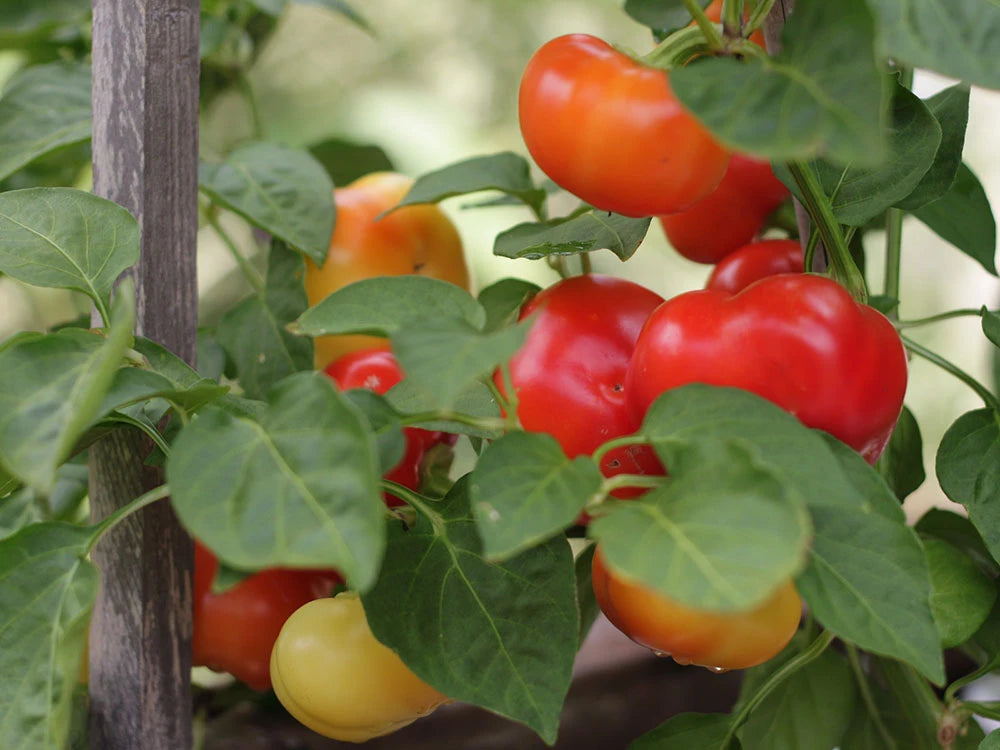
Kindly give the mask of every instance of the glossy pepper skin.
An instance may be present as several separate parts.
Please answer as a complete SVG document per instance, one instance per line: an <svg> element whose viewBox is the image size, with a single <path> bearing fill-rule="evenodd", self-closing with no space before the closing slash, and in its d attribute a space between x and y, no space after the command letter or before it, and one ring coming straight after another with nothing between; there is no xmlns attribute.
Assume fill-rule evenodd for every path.
<svg viewBox="0 0 1000 750"><path fill-rule="evenodd" d="M403 379L404 375L395 357L386 345L382 345L348 353L326 366L325 372L341 390L363 388L382 395ZM420 468L425 452L438 443L453 444L457 435L408 427L403 430L406 443L405 455L396 466L384 477L413 490L418 490L420 482ZM387 494L385 498L388 505L393 507L403 504L401 500Z"/></svg>
<svg viewBox="0 0 1000 750"><path fill-rule="evenodd" d="M218 561L208 548L196 541L195 556L192 655L193 664L231 673L251 688L262 691L271 688L269 668L271 650L282 627L289 616L305 603L329 595L341 578L334 570L315 570L267 569L254 573L223 592L213 593L210 588L218 569Z"/></svg>
<svg viewBox="0 0 1000 750"><path fill-rule="evenodd" d="M664 655L671 655L679 664L693 664L719 670L744 669L765 662L777 654L792 639L801 617L801 599L791 580L782 585L773 595L751 610L731 612L710 612L689 607L616 574L608 568L598 548L592 563L592 581L596 599L602 611L613 624L633 640Z"/></svg>
<svg viewBox="0 0 1000 750"><path fill-rule="evenodd" d="M803 252L799 240L765 240L743 246L727 256L717 264L706 284L706 288L733 294L738 293L753 283L767 277L782 274L803 272Z"/></svg>
<svg viewBox="0 0 1000 750"><path fill-rule="evenodd" d="M524 142L539 167L557 184L597 208L635 217L682 211L714 190L724 174L730 154L676 101L665 72L641 64L593 36L574 34L550 40L533 55L523 74L519 94L519 119Z"/></svg>
<svg viewBox="0 0 1000 750"><path fill-rule="evenodd" d="M412 179L396 173L381 172L367 175L334 192L337 218L327 259L321 268L306 258L305 286L310 307L316 305L332 292L357 281L378 276L415 274L445 280L467 289L470 283L460 238L454 225L438 207L433 205L408 206L378 219L380 214L398 204L412 185ZM320 370L342 354L384 343L382 339L366 336L328 336L315 339L315 367Z"/></svg>
<svg viewBox="0 0 1000 750"><path fill-rule="evenodd" d="M291 616L282 629L273 650L270 669L276 695L292 716L317 733L330 738L352 742L361 742L393 732L429 713L449 699L412 673L394 652L376 640L368 625L360 598L352 592L344 592L335 597L315 601L305 605Z"/></svg>
<svg viewBox="0 0 1000 750"><path fill-rule="evenodd" d="M663 302L661 296L631 281L593 274L565 278L539 293L522 308L520 318L535 317L524 345L509 362L511 380L518 397L518 416L525 430L548 433L556 438L568 458L590 454L603 442L636 432L641 422L632 417L626 405L625 376L638 334L649 314ZM611 450L602 461L601 468L606 477L618 474L663 474L662 467L650 448L637 445ZM502 379L498 373L496 383L503 389Z"/></svg>
<svg viewBox="0 0 1000 750"><path fill-rule="evenodd" d="M809 274L785 275L766 277L735 295L713 290L692 291L673 298L654 311L639 336L625 382L626 392L633 417L640 420L657 396L671 388L694 382L741 388L761 396L796 416L806 426L826 431L859 452L870 463L874 463L885 448L900 413L907 382L907 364L904 348L892 324L875 309L856 303L840 285L825 277Z"/></svg>
<svg viewBox="0 0 1000 750"><path fill-rule="evenodd" d="M790 195L788 190L774 175L769 162L734 153L724 177L713 192L683 212L659 217L665 233L671 245L684 257L695 262L710 264L719 262L729 254L752 240L762 229L769 215Z"/></svg>

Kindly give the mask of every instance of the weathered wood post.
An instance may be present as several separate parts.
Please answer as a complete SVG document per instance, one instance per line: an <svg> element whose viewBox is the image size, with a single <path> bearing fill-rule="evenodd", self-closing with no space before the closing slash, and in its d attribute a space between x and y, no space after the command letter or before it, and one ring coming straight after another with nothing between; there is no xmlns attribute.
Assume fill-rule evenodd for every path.
<svg viewBox="0 0 1000 750"><path fill-rule="evenodd" d="M137 287L137 332L162 344L193 365L196 348L197 127L199 56L199 0L93 0L93 156L95 192L130 209L142 227L142 257L132 272ZM90 636L90 747L96 750L182 750L191 746L190 662L192 544L167 503L156 503L122 524L99 545L93 557L103 576ZM139 434L120 431L91 448L90 499L95 520L162 482L162 472L143 464L150 447Z"/></svg>

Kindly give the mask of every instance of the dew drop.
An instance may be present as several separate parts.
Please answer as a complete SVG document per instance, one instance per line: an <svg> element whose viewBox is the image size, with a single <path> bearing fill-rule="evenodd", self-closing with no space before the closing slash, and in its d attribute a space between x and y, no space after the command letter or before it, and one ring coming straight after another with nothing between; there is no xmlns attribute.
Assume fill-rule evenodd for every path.
<svg viewBox="0 0 1000 750"><path fill-rule="evenodd" d="M661 658L665 658L670 656L670 654L666 652L658 650L653 649L652 652L653 650L654 655Z"/></svg>
<svg viewBox="0 0 1000 750"><path fill-rule="evenodd" d="M729 671L727 668L710 666L706 667L709 671L715 674L721 674L725 673Z"/></svg>

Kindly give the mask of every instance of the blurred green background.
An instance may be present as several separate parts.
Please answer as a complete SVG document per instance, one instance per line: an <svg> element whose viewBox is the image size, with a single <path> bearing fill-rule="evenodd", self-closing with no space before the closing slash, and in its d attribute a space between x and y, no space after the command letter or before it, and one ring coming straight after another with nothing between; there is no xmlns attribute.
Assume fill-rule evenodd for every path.
<svg viewBox="0 0 1000 750"><path fill-rule="evenodd" d="M400 171L414 176L464 158L508 149L526 154L517 126L516 101L519 76L531 53L547 39L565 33L585 31L641 52L651 46L648 32L621 12L619 0L367 0L354 3L376 32L372 36L334 13L309 5L289 4L248 75L266 138L301 147L335 136L382 146ZM916 221L905 224L902 318L915 318L958 307L1000 306L1000 283ZM933 477L933 453L945 428L962 412L981 406L974 394L953 378L921 360L913 360L907 402L922 426L929 479L907 502L907 511L916 516L930 504L947 504ZM462 209L469 199L455 198L444 205L462 233L477 287L511 274L547 284L556 277L544 263L495 258L490 253L495 234L530 217L525 208ZM703 285L710 269L682 259L671 251L655 221L643 246L626 265L607 252L595 253L595 270L629 277L667 296ZM64 292L26 288L6 278L0 279L0 340L21 329L41 329L85 311L85 302ZM994 130L1000 119L1000 92L974 90L965 156L995 204L1000 198L1000 148ZM912 337L956 362L986 383L994 383L992 353L972 317L912 330ZM210 321L248 290L214 233L207 229L199 233L199 276L203 318ZM233 91L216 99L202 113L201 150L205 157L219 156L254 134L246 98ZM882 234L875 232L868 237L868 271L873 291L881 290ZM917 72L915 88L924 97L949 84L947 80ZM248 253L254 244L250 231L232 216L224 222ZM0 82L23 63L17 52L0 52ZM575 200L563 194L556 197L552 214L573 208Z"/></svg>

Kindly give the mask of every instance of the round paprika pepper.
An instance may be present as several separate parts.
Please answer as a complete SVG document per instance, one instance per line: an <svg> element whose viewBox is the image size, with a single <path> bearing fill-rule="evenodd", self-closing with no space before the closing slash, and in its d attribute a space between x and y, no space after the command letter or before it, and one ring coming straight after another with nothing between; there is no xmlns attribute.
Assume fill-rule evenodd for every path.
<svg viewBox="0 0 1000 750"><path fill-rule="evenodd" d="M724 177L713 192L683 212L659 217L666 235L672 247L685 258L700 263L717 263L729 254L752 240L762 229L768 217L789 195L789 191L774 175L769 162L734 153Z"/></svg>
<svg viewBox="0 0 1000 750"><path fill-rule="evenodd" d="M729 254L716 265L706 284L706 288L725 292L729 294L736 294L758 280L771 276L788 273L803 273L803 251L799 240L776 239L757 242L746 245Z"/></svg>
<svg viewBox="0 0 1000 750"><path fill-rule="evenodd" d="M354 592L344 592L333 598L317 600L305 605L288 618L274 646L270 667L275 693L290 714L310 729L326 737L351 742L361 742L393 732L430 713L448 698L419 679L394 652L375 639L368 625L360 598Z"/></svg>
<svg viewBox="0 0 1000 750"><path fill-rule="evenodd" d="M213 553L196 540L195 555L192 660L194 665L204 665L218 671L229 672L254 690L267 690L271 685L269 666L272 647L283 625L289 616L305 603L330 594L336 584L342 580L334 570L315 570L267 569L254 573L223 592L213 594L210 589L218 568L218 562Z"/></svg>
<svg viewBox="0 0 1000 750"><path fill-rule="evenodd" d="M663 655L670 655L680 664L693 664L719 671L748 668L771 659L789 642L796 631L801 617L801 599L791 579L779 587L773 595L749 611L717 612L701 610L684 605L660 593L633 582L608 569L599 548L592 561L592 580L595 596L602 611L613 624L633 640Z"/></svg>
<svg viewBox="0 0 1000 750"><path fill-rule="evenodd" d="M381 213L397 205L412 185L412 179L396 173L382 172L367 175L334 192L337 219L327 259L321 268L306 258L305 286L310 306L316 305L331 293L356 281L379 276L415 274L445 280L467 289L470 283L460 238L453 224L436 205L407 206L378 219ZM344 353L376 345L384 340L368 336L327 336L315 338L315 368L321 369Z"/></svg>
<svg viewBox="0 0 1000 750"><path fill-rule="evenodd" d="M557 184L599 209L637 217L682 211L710 193L723 177L730 154L679 103L672 92L667 73L640 63L593 36L574 34L550 40L535 53L524 70L519 93L519 122L526 146L539 167Z"/></svg>
<svg viewBox="0 0 1000 750"><path fill-rule="evenodd" d="M624 386L633 417L640 420L657 396L671 388L694 382L745 389L768 400L796 416L805 426L824 430L859 452L870 464L875 462L886 446L900 412L907 383L907 363L904 348L894 327L880 312L856 302L838 282L814 274L785 274L761 279L734 296L716 289L687 292L665 302L651 315L638 338Z"/></svg>
<svg viewBox="0 0 1000 750"><path fill-rule="evenodd" d="M509 362L511 380L518 398L517 414L525 431L545 432L556 438L568 458L589 454L606 441L636 432L640 424L627 409L624 378L640 329L650 314L664 300L658 294L627 280L593 274L565 278L537 294L521 309L520 318L535 317L526 341ZM662 466L649 446L633 445L609 451L600 465L605 477L620 474L663 474ZM616 496L633 496L637 493L622 489ZM498 372L494 381L503 390L503 380Z"/></svg>

